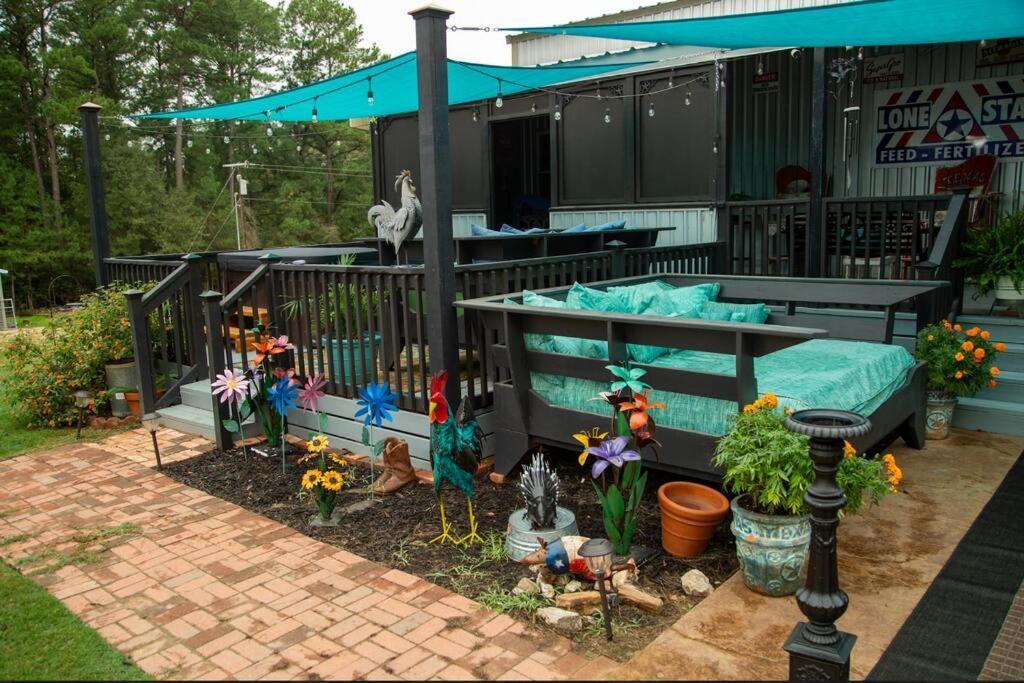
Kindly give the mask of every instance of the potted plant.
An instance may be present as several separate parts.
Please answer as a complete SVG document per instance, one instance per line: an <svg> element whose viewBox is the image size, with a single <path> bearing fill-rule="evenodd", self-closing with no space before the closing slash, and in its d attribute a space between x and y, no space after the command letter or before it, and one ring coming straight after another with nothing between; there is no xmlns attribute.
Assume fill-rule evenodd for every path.
<svg viewBox="0 0 1024 683"><path fill-rule="evenodd" d="M970 230L964 243L965 256L955 262L956 266L964 269L965 276L977 281L977 295L982 296L994 291L997 299L1014 303L1024 301L1024 209L1006 216L993 227Z"/></svg>
<svg viewBox="0 0 1024 683"><path fill-rule="evenodd" d="M785 414L778 410L778 400L773 394L766 394L733 417L728 431L719 442L712 463L724 469L723 485L737 496L730 502L733 515L731 529L736 539L737 553L746 586L756 592L771 596L792 595L802 583L810 533L810 528L804 496L814 477L808 438L785 428ZM859 457L849 444L837 474L837 481L847 500L843 514L855 514L865 503L876 504L886 493L897 490L902 475L891 454L878 458Z"/></svg>
<svg viewBox="0 0 1024 683"><path fill-rule="evenodd" d="M994 387L999 370L995 363L996 353L1006 351L1005 343L992 341L989 332L976 326L965 330L960 325L944 320L939 323L924 328L918 335L915 357L927 362L928 388L926 415L927 439L943 439L947 437L956 404L959 396L972 396L985 386Z"/></svg>
<svg viewBox="0 0 1024 683"><path fill-rule="evenodd" d="M281 307L287 319L291 320L303 314L310 316L315 308L321 337L319 343L322 348L326 348L333 358L339 382L360 384L372 378L373 365L381 346L382 334L378 328L372 336L366 328L369 317L374 315L380 302L381 293L371 293L358 283L341 283L325 287L316 307L312 299L295 298L288 301ZM326 334L327 329L338 332L337 336ZM336 324L340 316L340 326Z"/></svg>

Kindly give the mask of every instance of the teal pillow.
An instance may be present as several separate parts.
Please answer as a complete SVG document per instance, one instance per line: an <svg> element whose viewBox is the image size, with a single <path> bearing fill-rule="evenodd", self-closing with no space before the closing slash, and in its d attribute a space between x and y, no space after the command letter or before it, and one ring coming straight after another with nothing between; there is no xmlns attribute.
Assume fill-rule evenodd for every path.
<svg viewBox="0 0 1024 683"><path fill-rule="evenodd" d="M706 285L682 287L673 287L660 292L655 298L646 312L655 315L696 318L710 301L709 292L712 288Z"/></svg>
<svg viewBox="0 0 1024 683"><path fill-rule="evenodd" d="M549 336L550 341L548 351L556 353L594 358L608 359L607 343L603 341L561 336ZM525 289L522 296L524 305L564 309L571 308L566 302L541 295Z"/></svg>
<svg viewBox="0 0 1024 683"><path fill-rule="evenodd" d="M653 281L634 285L608 287L607 291L621 299L627 308L628 312L640 314L646 313L657 297L666 291L666 287L672 287L661 281Z"/></svg>
<svg viewBox="0 0 1024 683"><path fill-rule="evenodd" d="M767 306L763 303L745 304L712 301L707 303L704 309L705 313L710 315L722 311L728 312L731 316L731 322L740 322L760 324L765 323L770 312Z"/></svg>
<svg viewBox="0 0 1024 683"><path fill-rule="evenodd" d="M621 313L633 313L625 299L613 293L587 287L575 282L566 297L566 303L569 308L579 310Z"/></svg>
<svg viewBox="0 0 1024 683"><path fill-rule="evenodd" d="M706 308L700 312L699 317L706 320L733 322L742 322L744 317L743 313L731 312L723 308L716 308L712 310Z"/></svg>

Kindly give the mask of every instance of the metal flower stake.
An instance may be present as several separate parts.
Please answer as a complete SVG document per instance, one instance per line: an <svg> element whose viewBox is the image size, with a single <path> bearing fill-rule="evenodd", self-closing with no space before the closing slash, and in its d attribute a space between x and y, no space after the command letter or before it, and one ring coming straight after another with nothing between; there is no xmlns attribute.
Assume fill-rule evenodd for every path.
<svg viewBox="0 0 1024 683"><path fill-rule="evenodd" d="M298 396L298 388L291 376L284 375L268 390L270 406L280 415L281 427L281 440L280 438L282 472L286 474L286 455L287 441L285 437L286 433L286 420L288 412L296 407L296 400Z"/></svg>
<svg viewBox="0 0 1024 683"><path fill-rule="evenodd" d="M375 461L385 446L385 440L373 441L373 426L381 427L384 421L392 421L392 412L398 412L396 405L397 395L391 391L388 383L371 382L364 388L359 389L360 398L356 403L360 407L355 414L356 419L362 417L363 421L362 438L363 445L371 448L370 462L371 472L370 499L374 499L373 482L376 478L375 473Z"/></svg>
<svg viewBox="0 0 1024 683"><path fill-rule="evenodd" d="M211 384L212 394L219 395L221 403L228 403L235 424L226 426L231 431L241 431L241 420L238 403L248 395L250 390L250 383L243 373L237 372L233 369L228 369L221 374L217 375L215 381ZM248 455L247 448L243 440L242 445L244 462L248 464Z"/></svg>

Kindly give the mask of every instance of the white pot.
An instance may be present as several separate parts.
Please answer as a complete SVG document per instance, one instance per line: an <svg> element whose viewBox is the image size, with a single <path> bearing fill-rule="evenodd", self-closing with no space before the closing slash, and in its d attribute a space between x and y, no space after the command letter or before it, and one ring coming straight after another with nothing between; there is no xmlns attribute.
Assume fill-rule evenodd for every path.
<svg viewBox="0 0 1024 683"><path fill-rule="evenodd" d="M995 297L1000 300L1011 301L1017 301L1024 300L1024 292L1015 288L1010 277L1003 276L997 280L994 292Z"/></svg>

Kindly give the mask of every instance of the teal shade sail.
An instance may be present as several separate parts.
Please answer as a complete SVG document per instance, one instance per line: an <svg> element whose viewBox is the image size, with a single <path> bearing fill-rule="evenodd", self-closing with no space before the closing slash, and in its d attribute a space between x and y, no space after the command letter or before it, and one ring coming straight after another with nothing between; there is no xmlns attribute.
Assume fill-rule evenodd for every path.
<svg viewBox="0 0 1024 683"><path fill-rule="evenodd" d="M517 28L507 28L503 30L594 37L644 42L724 48L776 47L823 47L927 44L1017 37L1024 36L1024 0L861 0L857 2L778 11L675 20Z"/></svg>
<svg viewBox="0 0 1024 683"><path fill-rule="evenodd" d="M322 81L252 99L184 110L145 114L138 118L169 119L173 118L226 120L311 121L315 107L317 121L339 120L400 114L418 110L416 55L410 52L379 63ZM487 65L448 60L448 84L449 106L496 98L499 93L508 96L575 80L636 67L650 62L569 64L529 67Z"/></svg>

